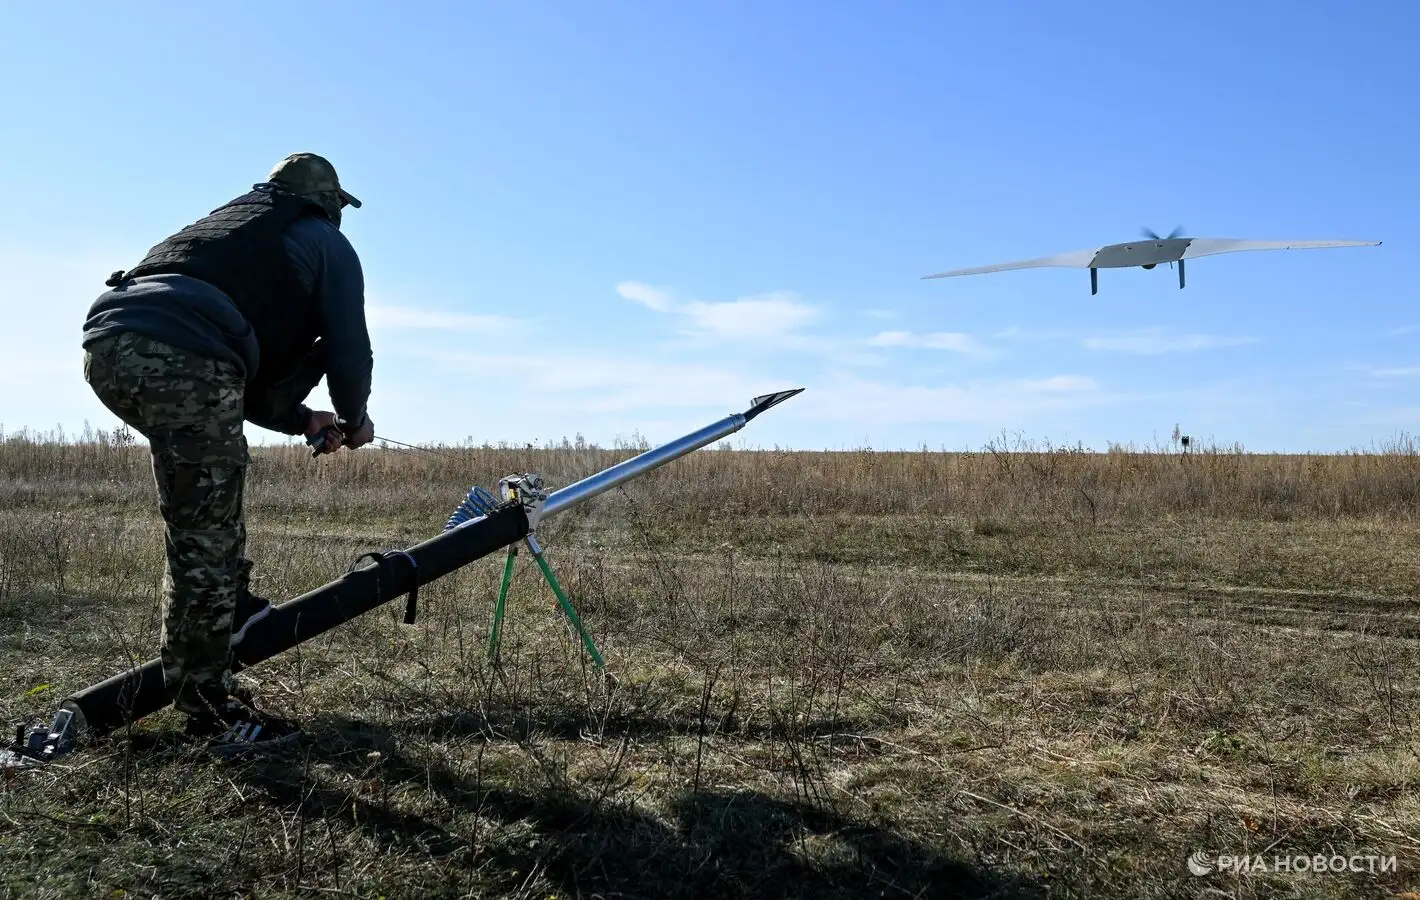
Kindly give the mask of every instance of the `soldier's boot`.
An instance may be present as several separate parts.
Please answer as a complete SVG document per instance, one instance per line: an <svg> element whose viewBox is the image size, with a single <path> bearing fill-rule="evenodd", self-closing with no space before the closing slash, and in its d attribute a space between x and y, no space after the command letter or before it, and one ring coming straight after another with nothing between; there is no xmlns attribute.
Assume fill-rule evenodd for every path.
<svg viewBox="0 0 1420 900"><path fill-rule="evenodd" d="M207 692L202 704L189 704L186 726L182 735L187 739L202 742L211 753L229 755L255 749L263 749L284 746L303 736L299 724L256 707L249 691L238 686L224 696L217 696L217 691Z"/></svg>

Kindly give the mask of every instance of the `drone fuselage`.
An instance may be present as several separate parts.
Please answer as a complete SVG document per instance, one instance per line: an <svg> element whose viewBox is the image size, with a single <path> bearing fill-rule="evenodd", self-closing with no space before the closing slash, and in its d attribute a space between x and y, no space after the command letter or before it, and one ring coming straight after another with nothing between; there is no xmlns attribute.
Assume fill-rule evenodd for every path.
<svg viewBox="0 0 1420 900"><path fill-rule="evenodd" d="M1187 238L1147 238L1141 241L1112 244L1099 249L1089 263L1091 278L1091 295L1098 294L1098 268L1114 268L1139 267L1149 270L1161 263L1178 262L1180 290L1185 286L1185 276L1183 255L1193 239Z"/></svg>
<svg viewBox="0 0 1420 900"><path fill-rule="evenodd" d="M1108 245L1099 249L1089 264L1090 268L1111 268L1140 267L1151 268L1157 264L1179 261L1191 242L1191 238L1162 238L1157 240L1152 239Z"/></svg>

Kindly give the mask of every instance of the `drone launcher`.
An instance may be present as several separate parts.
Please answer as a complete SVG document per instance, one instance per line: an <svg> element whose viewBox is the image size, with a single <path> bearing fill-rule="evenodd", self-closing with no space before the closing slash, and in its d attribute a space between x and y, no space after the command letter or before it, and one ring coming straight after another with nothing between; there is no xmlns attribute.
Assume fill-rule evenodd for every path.
<svg viewBox="0 0 1420 900"><path fill-rule="evenodd" d="M413 624L418 588L521 540L527 541L551 579L533 535L539 522L733 433L761 413L801 392L802 388L755 397L748 408L549 494L541 491L541 478L532 474L509 475L500 482L501 500L480 487L473 488L448 520L442 533L404 550L367 553L355 562L371 559L372 563L349 571L339 579L274 607L269 615L254 624L236 650L233 672L248 668L349 621L400 596L407 596L404 622ZM0 749L0 764L35 764L69 751L83 734L103 734L158 711L173 701L163 679L161 660L156 658L65 698L51 726L37 725L26 734L21 726L10 750Z"/></svg>

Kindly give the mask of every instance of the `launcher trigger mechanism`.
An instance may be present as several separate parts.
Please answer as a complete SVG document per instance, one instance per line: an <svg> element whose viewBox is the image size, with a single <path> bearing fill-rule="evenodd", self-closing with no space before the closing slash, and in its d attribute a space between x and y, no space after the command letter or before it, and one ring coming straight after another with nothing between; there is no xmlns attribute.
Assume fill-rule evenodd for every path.
<svg viewBox="0 0 1420 900"><path fill-rule="evenodd" d="M528 533L532 534L536 529L543 506L550 495L546 490L541 476L535 473L518 473L501 478L498 485L501 498L504 502L516 501L524 507L529 526Z"/></svg>
<svg viewBox="0 0 1420 900"><path fill-rule="evenodd" d="M501 478L498 485L503 504L518 503L524 508L529 530L523 539L531 552L541 572L556 596L559 604L569 623L576 632L598 669L605 670L604 659L583 625L570 600L551 570L535 532L541 515L549 496L541 476L534 473L517 473ZM488 654L491 663L498 659L502 625L517 552L517 544L509 544L501 586L495 605L492 629L489 636Z"/></svg>
<svg viewBox="0 0 1420 900"><path fill-rule="evenodd" d="M82 717L77 710L66 707L61 708L50 725L37 724L26 732L23 725L17 726L15 742L8 748L0 749L0 769L32 767L48 763L58 756L70 752L76 745L82 726Z"/></svg>

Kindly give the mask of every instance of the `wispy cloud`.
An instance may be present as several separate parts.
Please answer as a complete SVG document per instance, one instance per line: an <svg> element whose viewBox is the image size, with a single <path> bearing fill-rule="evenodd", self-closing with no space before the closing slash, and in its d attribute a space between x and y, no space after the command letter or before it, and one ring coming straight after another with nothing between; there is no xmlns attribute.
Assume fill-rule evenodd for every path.
<svg viewBox="0 0 1420 900"><path fill-rule="evenodd" d="M623 298L641 303L656 311L667 312L673 308L673 303L670 297L666 292L640 282L626 281L618 284L615 289Z"/></svg>
<svg viewBox="0 0 1420 900"><path fill-rule="evenodd" d="M1033 343L1056 341L1077 341L1081 347L1088 350L1148 355L1195 351L1240 346L1257 343L1258 339L1244 336L1224 336L1195 333L1178 333L1163 327L1143 328L1106 333L1090 333L1082 329L1029 330L1013 326L992 334L995 339Z"/></svg>
<svg viewBox="0 0 1420 900"><path fill-rule="evenodd" d="M871 346L878 347L900 347L945 350L967 355L982 356L990 355L991 351L970 335L959 332L944 332L916 333L908 331L886 331L875 335L866 342Z"/></svg>
<svg viewBox="0 0 1420 900"><path fill-rule="evenodd" d="M1420 331L1420 324L1399 327L1389 330L1382 334L1386 337L1393 337Z"/></svg>
<svg viewBox="0 0 1420 900"><path fill-rule="evenodd" d="M442 364L456 371L497 373L496 379L505 379L520 386L520 409L544 412L617 412L664 409L717 408L767 392L796 386L780 379L755 376L744 368L710 364L670 362L608 354L570 352L554 354L452 354L442 357Z"/></svg>
<svg viewBox="0 0 1420 900"><path fill-rule="evenodd" d="M1101 335L1086 337L1081 341L1084 349L1147 355L1194 351L1239 346L1256 343L1257 338L1222 336L1203 334L1170 334L1160 327L1110 335Z"/></svg>
<svg viewBox="0 0 1420 900"><path fill-rule="evenodd" d="M642 304L655 311L683 316L690 325L684 332L693 336L716 339L770 341L786 337L820 316L820 308L804 302L793 292L777 291L743 297L728 301L710 302L698 300L680 302L667 291L639 282L627 281L617 284L616 291L624 298Z"/></svg>
<svg viewBox="0 0 1420 900"><path fill-rule="evenodd" d="M938 385L900 384L842 375L814 386L796 412L808 419L880 425L944 423L975 423L997 427L1020 422L1034 415L1079 409L1120 399L1105 392L1093 378L1076 374L1062 374L1043 378L1005 380Z"/></svg>
<svg viewBox="0 0 1420 900"><path fill-rule="evenodd" d="M705 335L736 340L774 338L793 332L817 318L820 309L800 301L797 295L787 292L774 292L723 302L694 301L683 305L679 310L690 318L696 330Z"/></svg>
<svg viewBox="0 0 1420 900"><path fill-rule="evenodd" d="M1031 330L1023 329L1017 326L1011 327L995 332L991 335L994 339L1027 342L1042 342L1058 340L1077 339L1082 336L1079 331L1061 330Z"/></svg>
<svg viewBox="0 0 1420 900"><path fill-rule="evenodd" d="M694 342L718 344L732 344L738 347L795 351L814 354L847 366L877 366L887 362L883 354L867 349L862 339L844 338L809 332L806 327L818 323L822 316L821 307L805 302L796 292L774 291L751 295L727 301L678 300L671 291L634 281L624 281L615 286L618 295L675 319L683 325L675 330L677 334Z"/></svg>
<svg viewBox="0 0 1420 900"><path fill-rule="evenodd" d="M1380 408L1358 417L1356 421L1369 426L1390 427L1399 427L1412 434L1416 422L1420 420L1420 406L1411 406ZM1386 441L1373 438L1372 443L1382 444Z"/></svg>
<svg viewBox="0 0 1420 900"><path fill-rule="evenodd" d="M795 387L810 388L788 414L802 421L850 423L855 426L972 423L996 428L1024 422L1037 415L1096 406L1130 398L1106 392L1094 378L1071 372L1040 377L929 384L868 379L841 371L818 377L788 379L762 374L753 367L628 358L611 353L523 354L458 353L442 357L442 364L454 371L495 373L488 390L496 392L501 379L519 385L521 410L575 420L594 414L633 414L653 417L677 410L710 414L764 392Z"/></svg>
<svg viewBox="0 0 1420 900"><path fill-rule="evenodd" d="M949 332L916 333L908 331L885 331L871 336L822 334L810 329L823 323L824 310L791 291L771 291L726 301L680 300L669 290L637 281L623 281L614 287L621 297L683 322L677 333L694 340L815 353L839 364L858 367L884 365L889 359L884 352L896 348L917 348L948 351L981 359L993 356L993 352L968 334ZM873 318L885 319L897 316L897 312L868 308L858 313Z"/></svg>
<svg viewBox="0 0 1420 900"><path fill-rule="evenodd" d="M468 314L374 303L366 305L367 324L373 329L402 330L422 329L487 334L505 333L510 327L518 324L520 320L496 314Z"/></svg>
<svg viewBox="0 0 1420 900"><path fill-rule="evenodd" d="M1009 383L1015 388L1031 393L1094 392L1099 386L1094 378L1088 376L1074 375L1058 375L1040 379L1018 381Z"/></svg>
<svg viewBox="0 0 1420 900"><path fill-rule="evenodd" d="M1406 367L1370 368L1366 369L1373 377L1380 378L1409 378L1420 377L1420 366L1410 366Z"/></svg>

